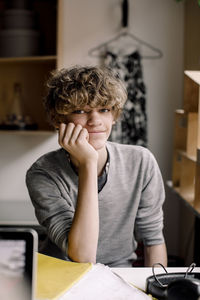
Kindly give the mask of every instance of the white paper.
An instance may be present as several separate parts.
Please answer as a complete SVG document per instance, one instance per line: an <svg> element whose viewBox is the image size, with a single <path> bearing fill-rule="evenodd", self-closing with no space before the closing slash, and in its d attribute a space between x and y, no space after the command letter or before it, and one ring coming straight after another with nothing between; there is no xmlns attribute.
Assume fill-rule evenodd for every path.
<svg viewBox="0 0 200 300"><path fill-rule="evenodd" d="M79 282L74 285L71 289L67 291L65 295L60 298L60 300L113 300L111 299L118 300L148 300L152 299L152 298L133 286L128 283L118 275L114 274L110 268L101 264L97 264L92 267L92 269L81 278Z"/></svg>

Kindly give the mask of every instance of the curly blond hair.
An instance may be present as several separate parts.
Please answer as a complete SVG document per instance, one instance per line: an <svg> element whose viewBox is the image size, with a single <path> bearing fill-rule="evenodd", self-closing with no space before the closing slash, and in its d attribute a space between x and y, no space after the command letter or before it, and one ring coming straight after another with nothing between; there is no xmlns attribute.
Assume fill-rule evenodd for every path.
<svg viewBox="0 0 200 300"><path fill-rule="evenodd" d="M77 66L69 69L62 69L58 71L53 71L47 83L47 94L44 100L44 105L50 121L54 126L62 122L63 116L72 112L75 110L80 109L87 105L93 108L96 107L111 107L115 120L118 118L122 110L124 104L127 98L127 93L124 84L117 75L115 75L111 69L98 67L81 67Z"/></svg>

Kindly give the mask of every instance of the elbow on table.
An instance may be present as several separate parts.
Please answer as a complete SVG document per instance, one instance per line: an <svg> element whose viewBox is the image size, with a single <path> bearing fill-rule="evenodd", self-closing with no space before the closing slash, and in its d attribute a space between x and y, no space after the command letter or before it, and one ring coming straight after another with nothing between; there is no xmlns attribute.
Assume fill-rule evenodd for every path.
<svg viewBox="0 0 200 300"><path fill-rule="evenodd" d="M95 264L96 262L96 255L85 252L83 250L68 248L68 256L73 262L82 263L91 263Z"/></svg>

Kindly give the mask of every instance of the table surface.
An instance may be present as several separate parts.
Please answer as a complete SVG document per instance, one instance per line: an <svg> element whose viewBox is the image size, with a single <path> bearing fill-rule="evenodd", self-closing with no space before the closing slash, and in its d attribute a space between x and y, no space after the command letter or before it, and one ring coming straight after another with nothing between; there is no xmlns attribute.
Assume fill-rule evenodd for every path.
<svg viewBox="0 0 200 300"><path fill-rule="evenodd" d="M128 282L133 284L135 286L143 290L145 290L146 286L146 281L147 277L152 276L152 268L112 268L112 271L119 275L120 276ZM170 267L168 268L166 268L169 273L180 272L187 272L185 271L189 268L178 267L174 268ZM164 269L162 268L155 268L155 274L165 273ZM193 272L200 272L200 267L195 267L197 268L194 268Z"/></svg>

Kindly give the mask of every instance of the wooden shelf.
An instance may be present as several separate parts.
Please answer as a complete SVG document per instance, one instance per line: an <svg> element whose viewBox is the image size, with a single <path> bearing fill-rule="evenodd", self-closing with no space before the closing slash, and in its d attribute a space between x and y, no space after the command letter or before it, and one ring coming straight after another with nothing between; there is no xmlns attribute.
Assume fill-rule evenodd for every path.
<svg viewBox="0 0 200 300"><path fill-rule="evenodd" d="M173 188L176 193L185 201L193 208L194 206L194 194L192 191L191 193L189 192L185 193L185 195L183 194L181 194L180 189L179 187L173 187L173 183L171 183L171 188Z"/></svg>
<svg viewBox="0 0 200 300"><path fill-rule="evenodd" d="M186 158L194 162L198 161L197 160L196 156L186 154L188 153L184 151L179 149L176 149L177 152Z"/></svg>
<svg viewBox="0 0 200 300"><path fill-rule="evenodd" d="M0 135L25 135L23 136L28 135L26 136L34 135L32 136L37 135L52 136L58 133L55 132L57 131L51 130L53 131L43 130L0 130Z"/></svg>
<svg viewBox="0 0 200 300"><path fill-rule="evenodd" d="M200 176L200 106L199 108L200 100L200 71L184 71L184 98L183 109L177 110L175 112L174 144L172 180L174 187L181 197L197 211L200 213L200 188L199 184Z"/></svg>
<svg viewBox="0 0 200 300"><path fill-rule="evenodd" d="M183 110L176 110L175 113L175 119L174 140L174 147L175 149L179 149L184 151L189 155L187 156L196 157L196 151L198 143L198 113L187 113Z"/></svg>
<svg viewBox="0 0 200 300"><path fill-rule="evenodd" d="M173 160L173 166L172 179L173 185L177 187L177 186L180 187L181 183L181 181L188 183L189 180L191 183L192 179L191 176L194 176L195 169L195 165L197 161L197 156L188 155L185 151L178 149L174 149ZM190 179L184 179L186 175Z"/></svg>
<svg viewBox="0 0 200 300"><path fill-rule="evenodd" d="M16 58L0 59L0 108L0 121L4 120L9 112L13 95L13 87L16 82L21 84L22 90L22 108L25 115L30 115L34 122L38 124L38 129L44 131L52 130L46 120L46 116L43 105L43 99L45 92L45 83L50 74L52 70L55 70L56 66L56 56L40 56L38 57L26 57Z"/></svg>
<svg viewBox="0 0 200 300"><path fill-rule="evenodd" d="M200 72L198 71L187 71L187 70L183 73L186 75L190 78L196 83L199 85L200 85Z"/></svg>
<svg viewBox="0 0 200 300"><path fill-rule="evenodd" d="M0 123L5 120L7 115L9 115L13 97L13 88L16 82L20 84L22 92L21 103L22 101L22 113L25 117L27 115L31 117L32 121L38 125L38 130L34 132L26 131L22 132L9 130L5 133L2 129L1 134L15 134L19 135L42 134L51 134L51 128L46 119L46 114L43 105L43 100L45 96L45 84L51 72L57 68L57 44L58 4L58 0L35 0L32 4L32 9L36 17L35 22L35 27L40 35L39 43L37 55L31 55L31 50L29 56L15 57L0 57ZM3 14L5 9L4 5L0 5L0 13Z"/></svg>
<svg viewBox="0 0 200 300"><path fill-rule="evenodd" d="M195 200L191 201L192 196L193 198L194 196L193 194L187 195L190 197L184 197L184 196L180 194L180 188L176 187L174 187L172 181L167 181L166 184L170 189L171 190L175 193L194 214L195 215L200 218L200 208L196 207L195 208L194 201Z"/></svg>
<svg viewBox="0 0 200 300"><path fill-rule="evenodd" d="M27 57L7 57L5 58L1 57L0 59L0 63L18 63L29 62L27 63L36 62L43 62L41 63L48 62L52 62L56 61L57 57L58 56L29 56Z"/></svg>
<svg viewBox="0 0 200 300"><path fill-rule="evenodd" d="M199 96L200 76L200 72L198 71L185 71L184 74L184 95L183 108L185 112L198 112L199 100Z"/></svg>

